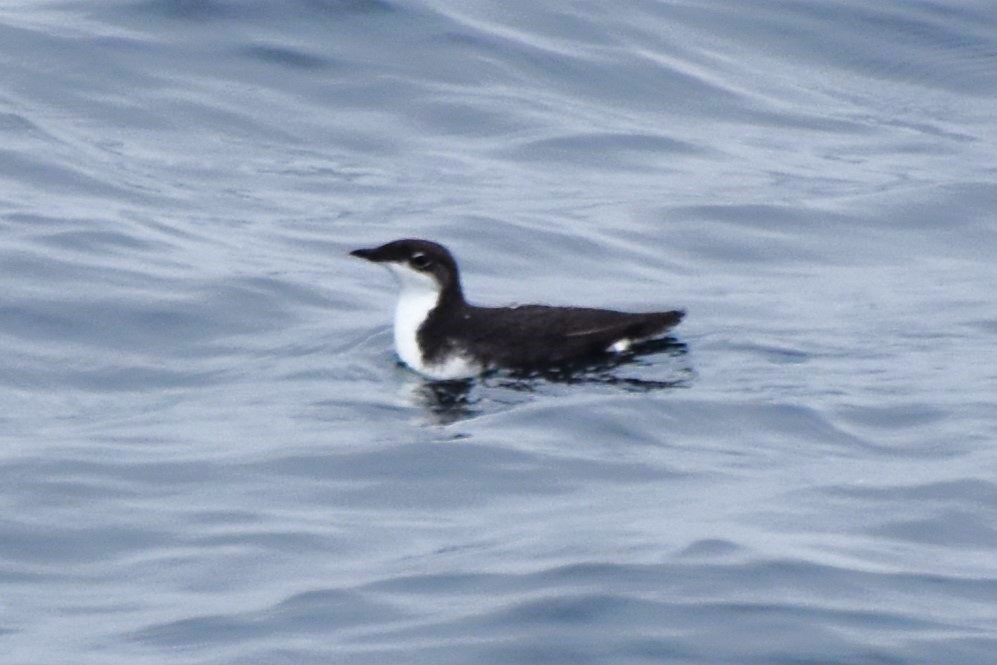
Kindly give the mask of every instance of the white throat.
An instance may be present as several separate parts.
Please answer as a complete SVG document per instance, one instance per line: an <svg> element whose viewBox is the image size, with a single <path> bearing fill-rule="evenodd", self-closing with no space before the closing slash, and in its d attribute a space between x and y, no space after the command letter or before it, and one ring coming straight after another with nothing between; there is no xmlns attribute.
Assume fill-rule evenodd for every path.
<svg viewBox="0 0 997 665"><path fill-rule="evenodd" d="M436 280L430 275L418 272L404 265L392 263L383 264L393 273L401 288L395 311L394 326L394 340L396 352L404 363L419 372L429 373L422 356L417 339L418 330L429 314L438 304L441 289Z"/></svg>

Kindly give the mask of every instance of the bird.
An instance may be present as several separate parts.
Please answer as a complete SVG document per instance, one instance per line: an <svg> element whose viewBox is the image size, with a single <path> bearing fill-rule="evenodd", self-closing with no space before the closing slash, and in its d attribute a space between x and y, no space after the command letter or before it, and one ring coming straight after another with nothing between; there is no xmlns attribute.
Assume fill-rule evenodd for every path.
<svg viewBox="0 0 997 665"><path fill-rule="evenodd" d="M636 343L661 337L683 319L685 310L629 312L593 308L540 305L522 305L506 307L481 307L467 303L463 293L457 261L445 246L429 240L404 238L377 247L352 250L350 255L384 266L394 275L400 287L393 325L395 351L403 363L416 372L432 380L446 381L468 379L496 369L530 372L577 362L604 354L624 352Z"/></svg>

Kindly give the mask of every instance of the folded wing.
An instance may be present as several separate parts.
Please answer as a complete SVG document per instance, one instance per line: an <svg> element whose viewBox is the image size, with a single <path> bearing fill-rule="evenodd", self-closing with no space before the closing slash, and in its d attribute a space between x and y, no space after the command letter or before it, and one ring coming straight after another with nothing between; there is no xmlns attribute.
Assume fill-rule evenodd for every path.
<svg viewBox="0 0 997 665"><path fill-rule="evenodd" d="M512 308L473 308L467 311L462 325L456 327L460 334L493 364L500 366L526 369L573 361L605 352L619 342L635 342L660 336L680 322L685 313L681 310L643 313L632 313L598 309L555 307L539 305L530 305Z"/></svg>

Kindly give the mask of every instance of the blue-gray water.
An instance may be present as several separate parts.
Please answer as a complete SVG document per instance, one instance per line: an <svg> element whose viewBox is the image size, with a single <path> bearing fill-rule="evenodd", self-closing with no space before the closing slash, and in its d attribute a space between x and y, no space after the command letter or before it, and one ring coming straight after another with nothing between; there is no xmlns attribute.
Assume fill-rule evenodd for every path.
<svg viewBox="0 0 997 665"><path fill-rule="evenodd" d="M533 663L994 663L997 649L997 7L991 0L531 2L524 0L7 0L0 9L0 659L6 665L425 663L435 665ZM629 308L686 307L679 348L574 382L485 380L464 395L437 391L394 363L389 325L395 289L387 274L345 253L405 235L448 243L462 261L469 296L482 304L540 301Z"/></svg>

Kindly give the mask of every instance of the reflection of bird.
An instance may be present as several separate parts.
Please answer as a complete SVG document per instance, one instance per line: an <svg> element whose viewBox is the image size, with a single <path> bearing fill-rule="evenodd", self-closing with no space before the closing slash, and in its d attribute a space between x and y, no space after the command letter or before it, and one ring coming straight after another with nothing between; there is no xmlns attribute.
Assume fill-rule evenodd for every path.
<svg viewBox="0 0 997 665"><path fill-rule="evenodd" d="M394 320L395 348L402 361L416 371L430 378L445 380L471 377L492 368L531 370L567 363L604 353L625 351L634 343L658 337L677 324L685 314L680 310L642 313L631 313L600 309L535 305L493 308L472 306L464 300L456 261L444 246L425 240L403 238L376 248L354 250L351 255L384 265L395 275L401 287Z"/></svg>

